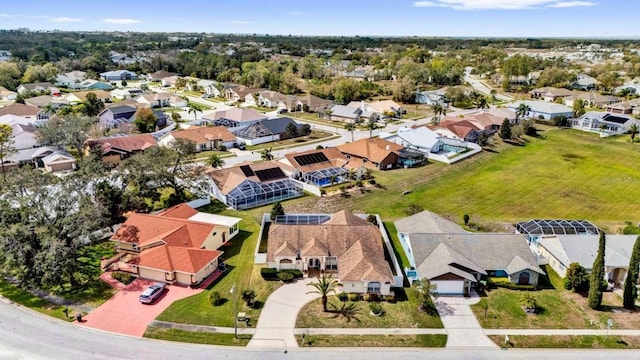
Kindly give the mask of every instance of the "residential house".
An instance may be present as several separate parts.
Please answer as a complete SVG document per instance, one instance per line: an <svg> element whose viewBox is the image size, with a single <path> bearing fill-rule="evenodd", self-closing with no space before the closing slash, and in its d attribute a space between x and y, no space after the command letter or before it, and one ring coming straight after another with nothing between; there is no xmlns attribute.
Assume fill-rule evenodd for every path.
<svg viewBox="0 0 640 360"><path fill-rule="evenodd" d="M230 149L236 142L236 138L225 126L214 126L210 127L206 126L192 126L187 129L183 129L170 132L161 137L158 141L159 145L164 146L168 146L177 139L186 139L195 142L196 146L196 152L219 149L223 146Z"/></svg>
<svg viewBox="0 0 640 360"><path fill-rule="evenodd" d="M287 172L293 178L320 187L329 186L349 181L348 160L337 148L331 147L328 148L316 149L300 152L290 152L286 153L284 158L279 161L285 165L284 167Z"/></svg>
<svg viewBox="0 0 640 360"><path fill-rule="evenodd" d="M123 105L115 104L106 108L98 114L99 122L101 128L106 129L110 129L117 128L120 124L131 123L135 120L138 107L131 105Z"/></svg>
<svg viewBox="0 0 640 360"><path fill-rule="evenodd" d="M12 131L12 136L13 142L12 147L18 150L23 149L33 148L39 146L39 143L37 137L37 127L18 123L11 125Z"/></svg>
<svg viewBox="0 0 640 360"><path fill-rule="evenodd" d="M576 79L572 84L572 88L579 90L587 91L596 89L596 87L598 83L597 79L585 74L578 74Z"/></svg>
<svg viewBox="0 0 640 360"><path fill-rule="evenodd" d="M399 117L403 112L401 106L394 101L390 100L384 100L382 101L367 102L363 101L353 101L346 105L352 107L359 107L363 110L363 114L369 112L375 114L380 118L394 117Z"/></svg>
<svg viewBox="0 0 640 360"><path fill-rule="evenodd" d="M318 113L323 110L330 107L334 103L330 100L328 100L309 94L297 97L296 105L295 109L287 109L290 111L296 111L313 112Z"/></svg>
<svg viewBox="0 0 640 360"><path fill-rule="evenodd" d="M472 118L467 119L463 119L455 117L445 117L436 125L429 126L430 129L443 138L451 139L473 143L476 143L479 139L481 134L484 133L490 135L495 131L486 130L484 125Z"/></svg>
<svg viewBox="0 0 640 360"><path fill-rule="evenodd" d="M481 124L484 128L487 133L487 135L491 135L499 130L505 118L510 120L515 119L515 112L510 111L506 109L489 109L491 110L484 111L477 113L469 114L464 116L464 119L474 120L477 123Z"/></svg>
<svg viewBox="0 0 640 360"><path fill-rule="evenodd" d="M444 138L434 131L424 126L410 128L405 126L401 128L395 133L383 133L379 134L379 138L389 141L402 146L408 151L415 151L421 153L427 159L439 161L447 163L452 163L464 158L455 156L457 154L465 153L470 156L482 150L478 145L455 139L449 138Z"/></svg>
<svg viewBox="0 0 640 360"><path fill-rule="evenodd" d="M161 81L166 78L169 77L178 75L180 74L169 72L164 70L160 70L153 73L147 74L147 79L150 81Z"/></svg>
<svg viewBox="0 0 640 360"><path fill-rule="evenodd" d="M343 291L349 293L383 295L392 295L391 288L394 284L394 278L390 265L384 257L383 239L379 227L362 218L343 210L323 217L322 221L312 224L299 224L276 220L269 228L267 252L267 265L279 270L294 269L307 272L312 270L332 274L341 282ZM287 219L296 215L287 214Z"/></svg>
<svg viewBox="0 0 640 360"><path fill-rule="evenodd" d="M636 81L628 82L613 89L614 94L618 94L626 92L633 95L634 94L640 94L640 81L634 80Z"/></svg>
<svg viewBox="0 0 640 360"><path fill-rule="evenodd" d="M242 210L265 205L278 201L304 196L303 186L304 184L287 176L279 163L272 161L267 162L242 164L222 169L211 169L206 172L210 194L227 205L237 210Z"/></svg>
<svg viewBox="0 0 640 360"><path fill-rule="evenodd" d="M572 95L572 91L567 89L562 88L548 87L544 87L542 88L538 88L531 91L530 92L532 98L551 102L562 101L567 97Z"/></svg>
<svg viewBox="0 0 640 360"><path fill-rule="evenodd" d="M48 146L38 147L26 148L18 150L10 156L11 163L16 165L16 167L28 165L34 168L43 169L44 171L51 172L72 171L76 169L76 159L61 148Z"/></svg>
<svg viewBox="0 0 640 360"><path fill-rule="evenodd" d="M196 82L196 86L202 90L205 94L215 97L221 97L221 93L218 87L219 85L218 81L212 80L201 79ZM190 89L190 91L194 91L196 89Z"/></svg>
<svg viewBox="0 0 640 360"><path fill-rule="evenodd" d="M153 108L158 107L171 107L182 108L187 106L187 101L180 97L172 93L167 92L165 93L155 93L143 94L136 97L135 100L140 103L145 104Z"/></svg>
<svg viewBox="0 0 640 360"><path fill-rule="evenodd" d="M444 89L437 89L439 90L423 91L419 91L416 93L415 102L418 104L423 104L432 106L437 104L447 108L448 104Z"/></svg>
<svg viewBox="0 0 640 360"><path fill-rule="evenodd" d="M571 263L578 263L590 272L598 250L599 240L599 234L585 234L563 235L562 234L539 236L537 247L538 253L547 260L550 267L563 278ZM605 280L609 282L612 287L621 287L624 283L628 274L631 254L637 235L629 235L607 234L605 245Z"/></svg>
<svg viewBox="0 0 640 360"><path fill-rule="evenodd" d="M295 106L296 99L294 95L291 101L291 97L280 93L275 91L262 91L258 93L257 103L259 106L271 108L284 108L289 109ZM293 103L292 107L289 103ZM246 95L249 96L250 94Z"/></svg>
<svg viewBox="0 0 640 360"><path fill-rule="evenodd" d="M635 99L608 105L605 107L605 111L608 112L618 114L625 114L640 115L640 99Z"/></svg>
<svg viewBox="0 0 640 360"><path fill-rule="evenodd" d="M356 107L341 105L333 105L332 107L321 112L321 116L333 121L341 121L347 123L358 123L362 120L367 121L377 121L377 116L370 112L364 112L360 107Z"/></svg>
<svg viewBox="0 0 640 360"><path fill-rule="evenodd" d="M65 99L48 95L43 95L24 99L24 104L40 108L41 109L50 106L54 110L56 110L63 106L67 105ZM48 114L41 113L39 114L41 118L45 118L45 114L48 119Z"/></svg>
<svg viewBox="0 0 640 360"><path fill-rule="evenodd" d="M11 59L12 54L10 51L6 50L0 50L0 62L7 61Z"/></svg>
<svg viewBox="0 0 640 360"><path fill-rule="evenodd" d="M97 96L95 97L100 100L104 103L111 103L112 101L111 94L103 90L93 90L89 91L81 91L69 93L66 97L67 102L71 104L79 104L85 102L89 93L92 93Z"/></svg>
<svg viewBox="0 0 640 360"><path fill-rule="evenodd" d="M0 86L0 100L7 101L11 100L15 100L17 96L17 93L9 90L4 87Z"/></svg>
<svg viewBox="0 0 640 360"><path fill-rule="evenodd" d="M41 82L39 83L32 83L22 84L18 86L16 90L17 90L18 94L22 94L28 91L36 92L41 94L47 92L54 96L60 96L60 90L52 84L48 82Z"/></svg>
<svg viewBox="0 0 640 360"><path fill-rule="evenodd" d="M157 146L157 140L150 134L142 134L138 135L120 136L122 135L99 139L89 139L85 142L83 150L87 157L93 149L100 149L102 154L102 161L112 164L117 165L121 162L120 161L129 157L134 154L140 153L152 146Z"/></svg>
<svg viewBox="0 0 640 360"><path fill-rule="evenodd" d="M337 146L337 149L344 154L349 161L351 167L356 167L362 165L366 167L383 170L395 168L400 162L399 152L404 149L404 146L379 138L366 138Z"/></svg>
<svg viewBox="0 0 640 360"><path fill-rule="evenodd" d="M0 108L0 117L7 116L6 120L0 123L5 123L9 124L10 119L13 122L17 121L24 124L35 124L38 120L42 120L40 115L41 113L41 109L35 106L26 105L26 104L13 103L13 104L6 106Z"/></svg>
<svg viewBox="0 0 640 360"><path fill-rule="evenodd" d="M110 93L112 97L112 98L121 100L134 98L144 93L143 92L143 91L139 89L131 88L126 88L124 89L116 89L111 91Z"/></svg>
<svg viewBox="0 0 640 360"><path fill-rule="evenodd" d="M161 85L164 87L175 87L176 84L179 78L180 80L182 77L178 75L173 75L171 76L166 77L162 79L161 80Z"/></svg>
<svg viewBox="0 0 640 360"><path fill-rule="evenodd" d="M219 125L234 129L235 128L243 128L261 120L267 119L266 115L253 109L239 108L232 108L227 110L218 111L208 114L202 116L202 123L218 126Z"/></svg>
<svg viewBox="0 0 640 360"><path fill-rule="evenodd" d="M223 96L226 100L234 102L242 101L246 101L246 96L256 94L264 90L259 88L251 88L241 85L226 85L223 91Z"/></svg>
<svg viewBox="0 0 640 360"><path fill-rule="evenodd" d="M632 117L621 114L616 114L605 112L598 112L590 111L577 118L571 120L572 128L585 131L597 133L602 137L622 134L629 131L634 124L640 128L640 121Z"/></svg>
<svg viewBox="0 0 640 360"><path fill-rule="evenodd" d="M105 80L108 81L137 80L137 73L126 70L114 70L116 71L111 71L100 73L100 77Z"/></svg>
<svg viewBox="0 0 640 360"><path fill-rule="evenodd" d="M239 141L244 143L247 145L252 145L288 139L292 137L287 131L287 129L291 124L296 127L298 135L302 127L302 126L290 118L286 117L281 118L267 119L263 119L241 128L233 128L232 131Z"/></svg>
<svg viewBox="0 0 640 360"><path fill-rule="evenodd" d="M111 84L92 79L87 79L76 85L78 86L76 87L83 90L104 90L106 91L113 90L114 87Z"/></svg>
<svg viewBox="0 0 640 360"><path fill-rule="evenodd" d="M539 275L545 274L538 265L538 261L527 245L524 234L476 233L468 233L457 224L434 213L427 211L423 211L395 222L398 238L409 262L409 266L405 271L410 281L415 281L425 277L431 280L431 284L436 286L437 293L456 295L468 294L475 284L488 276L507 278L513 284L536 285Z"/></svg>
<svg viewBox="0 0 640 360"><path fill-rule="evenodd" d="M154 215L134 213L127 219L111 238L117 245L121 259L117 264L116 268L127 271L141 278L186 286L194 286L206 279L217 269L223 252L218 249L239 233L239 218L203 213L197 211L186 204L181 204Z"/></svg>
<svg viewBox="0 0 640 360"><path fill-rule="evenodd" d="M71 88L76 89L78 84L85 80L86 80L87 76L86 72L74 70L66 73L59 74L56 76L55 85L58 86Z"/></svg>
<svg viewBox="0 0 640 360"><path fill-rule="evenodd" d="M573 107L576 101L581 100L583 101L585 107L589 107L592 108L596 107L600 108L604 108L608 105L619 103L620 101L619 97L608 95L603 95L593 92L575 92L570 96L565 98L564 103L568 106Z"/></svg>
<svg viewBox="0 0 640 360"><path fill-rule="evenodd" d="M573 111L570 107L560 104L545 101L535 100L530 100L528 101L521 101L509 103L506 107L510 110L516 112L520 104L524 104L530 108L530 110L526 116L542 120L551 120L556 117L561 116L565 116L570 119L573 115Z"/></svg>

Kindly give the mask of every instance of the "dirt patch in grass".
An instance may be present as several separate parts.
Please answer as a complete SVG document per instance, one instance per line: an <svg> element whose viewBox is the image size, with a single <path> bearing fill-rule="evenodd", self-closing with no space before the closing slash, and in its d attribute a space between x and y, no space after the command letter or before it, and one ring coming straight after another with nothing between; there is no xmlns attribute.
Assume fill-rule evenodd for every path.
<svg viewBox="0 0 640 360"><path fill-rule="evenodd" d="M603 301L601 309L597 310L590 309L587 305L587 297L571 292L567 292L567 296L571 298L584 312L589 321L593 320L594 326L602 329L606 328L607 320L612 318L613 324L613 329L640 329L640 308L633 311L622 308L622 300L619 295L613 292L603 292Z"/></svg>
<svg viewBox="0 0 640 360"><path fill-rule="evenodd" d="M305 335L304 344L301 335L297 335L296 338L300 347L443 347L446 345L447 335L435 334L437 335Z"/></svg>
<svg viewBox="0 0 640 360"><path fill-rule="evenodd" d="M499 346L509 348L577 348L600 349L640 349L640 337L636 336L608 336L605 340L605 336L594 336L590 335L578 336L521 336L519 335L509 336L509 342L505 345L505 337L501 335L492 335L488 337Z"/></svg>

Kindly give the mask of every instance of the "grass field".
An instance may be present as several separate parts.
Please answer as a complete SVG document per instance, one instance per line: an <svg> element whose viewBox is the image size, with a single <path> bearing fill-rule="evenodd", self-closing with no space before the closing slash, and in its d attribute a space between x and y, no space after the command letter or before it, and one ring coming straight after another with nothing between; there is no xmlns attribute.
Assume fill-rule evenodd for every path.
<svg viewBox="0 0 640 360"><path fill-rule="evenodd" d="M71 321L73 319L73 315L71 311L68 314L72 317L67 317L64 311L65 306L58 306L47 301L9 283L4 280L0 280L0 295L14 302L44 314L67 321Z"/></svg>
<svg viewBox="0 0 640 360"><path fill-rule="evenodd" d="M293 202L291 206L300 210L324 208L329 212L345 208L356 211L380 213L384 221L392 221L405 216L405 209L412 203L461 223L464 214L470 214L471 220L487 230L498 230L505 225L533 218L588 219L612 233L622 227L627 219L636 222L640 219L640 169L637 165L640 161L640 144L630 144L627 136L616 138L599 138L597 134L539 126L543 128L538 138L525 137L526 146L509 145L497 139L492 149L450 166L434 162L418 168L373 172L376 179L385 189L375 189L372 194L356 195L346 199L319 199L307 204ZM411 194L402 196L404 190L412 190Z"/></svg>
<svg viewBox="0 0 640 360"><path fill-rule="evenodd" d="M447 335L440 335L435 335L305 335L304 344L303 344L301 335L297 335L296 338L300 347L443 347L446 345Z"/></svg>
<svg viewBox="0 0 640 360"><path fill-rule="evenodd" d="M152 327L148 327L143 337L179 342L190 343L232 346L246 346L251 339L251 335L239 335L237 339L234 336L234 334L198 332L193 332L176 329L163 329Z"/></svg>
<svg viewBox="0 0 640 360"><path fill-rule="evenodd" d="M640 337L634 336L609 336L605 338L605 336L515 336L509 336L509 343L505 345L504 336L499 336L493 335L489 338L499 346L509 348L577 348L600 349L640 349Z"/></svg>

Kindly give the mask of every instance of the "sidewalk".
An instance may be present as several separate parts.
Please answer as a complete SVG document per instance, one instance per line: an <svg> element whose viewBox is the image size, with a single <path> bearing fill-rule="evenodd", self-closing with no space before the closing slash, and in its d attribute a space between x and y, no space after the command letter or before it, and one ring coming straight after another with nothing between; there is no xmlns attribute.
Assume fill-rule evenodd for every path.
<svg viewBox="0 0 640 360"><path fill-rule="evenodd" d="M484 329L484 335L519 335L542 336L559 336L563 335L574 336L592 335L599 336L603 336L607 333L607 329ZM640 336L640 329L625 330L617 329L608 330L608 335L629 336Z"/></svg>

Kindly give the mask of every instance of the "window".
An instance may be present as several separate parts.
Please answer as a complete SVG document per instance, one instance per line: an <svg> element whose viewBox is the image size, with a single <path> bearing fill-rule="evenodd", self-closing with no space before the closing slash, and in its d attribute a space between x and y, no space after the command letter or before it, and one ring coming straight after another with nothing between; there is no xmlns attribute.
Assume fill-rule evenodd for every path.
<svg viewBox="0 0 640 360"><path fill-rule="evenodd" d="M380 283L378 282L369 282L367 286L367 292L370 293L376 293L380 292Z"/></svg>
<svg viewBox="0 0 640 360"><path fill-rule="evenodd" d="M205 143L201 144L200 145L200 150L206 150L207 148L207 144Z"/></svg>
<svg viewBox="0 0 640 360"><path fill-rule="evenodd" d="M325 266L326 270L337 270L337 258L335 257L327 257L326 260L326 264Z"/></svg>

